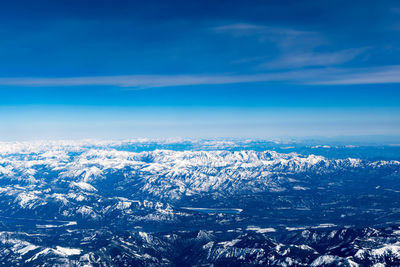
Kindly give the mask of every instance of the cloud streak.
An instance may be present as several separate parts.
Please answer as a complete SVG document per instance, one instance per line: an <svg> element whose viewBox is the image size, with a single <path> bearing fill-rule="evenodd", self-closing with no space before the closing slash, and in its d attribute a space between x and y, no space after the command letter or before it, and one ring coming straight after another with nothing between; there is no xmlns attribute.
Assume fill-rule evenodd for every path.
<svg viewBox="0 0 400 267"><path fill-rule="evenodd" d="M324 39L319 33L286 28L271 27L262 25L238 23L213 27L214 32L220 34L228 34L238 37L252 36L261 41L267 41L277 44L282 54L272 61L259 64L258 70L263 67L268 69L262 73L246 74L213 74L169 75L152 75L97 76L79 77L8 77L0 78L0 86L39 87L64 87L87 86L107 86L134 89L140 89L160 87L195 86L247 83L276 82L298 84L338 85L351 84L394 83L400 83L400 65L377 68L362 68L356 69L334 68L330 66L341 64L351 60L364 52L366 48L340 50L335 52L317 52L313 50L324 43ZM265 57L256 57L255 61L261 60ZM305 67L317 67L312 69Z"/></svg>
<svg viewBox="0 0 400 267"><path fill-rule="evenodd" d="M368 48L356 48L344 49L336 51L325 48L331 43L318 32L298 30L291 28L273 27L261 25L237 23L239 24L230 24L213 28L215 33L222 34L229 34L237 38L244 38L255 37L260 43L264 43L268 42L276 46L280 51L280 55L271 61L259 64L259 67L273 69L284 69L323 66L330 66L342 64L352 60L359 55L365 52ZM246 63L246 58L241 60ZM266 57L259 57L260 60Z"/></svg>
<svg viewBox="0 0 400 267"><path fill-rule="evenodd" d="M284 80L291 81L297 80L308 74L303 72L285 72L280 73L259 74L245 75L145 75L111 76L85 77L53 78L0 78L0 86L16 86L39 87L80 86L109 86L137 88L166 87L181 86L204 85L232 84L239 83L244 83L263 82Z"/></svg>
<svg viewBox="0 0 400 267"><path fill-rule="evenodd" d="M321 53L309 52L293 54L289 53L283 55L275 60L260 65L260 67L277 68L294 68L316 66L328 66L341 64L349 61L361 54L367 49L361 48L359 49L349 49L338 51Z"/></svg>
<svg viewBox="0 0 400 267"><path fill-rule="evenodd" d="M350 70L346 73L334 77L322 79L318 81L311 82L311 84L326 85L355 85L360 84L381 84L400 83L400 65L393 66L368 68L354 69Z"/></svg>
<svg viewBox="0 0 400 267"><path fill-rule="evenodd" d="M253 24L238 23L236 24L230 24L212 28L214 32L218 34L228 34L238 38L245 37L254 37L262 43L269 42L276 44L281 50L306 49L311 49L326 43L326 41L318 32L298 30L296 29L281 27L275 27Z"/></svg>
<svg viewBox="0 0 400 267"><path fill-rule="evenodd" d="M144 75L81 77L55 78L0 78L0 86L37 87L63 87L86 86L107 86L140 89L159 87L191 86L200 85L212 85L267 82L274 82L291 83L313 85L339 85L372 84L400 83L400 65L382 67L346 69L336 68L323 68L293 71L286 71L265 73L261 74L238 75Z"/></svg>

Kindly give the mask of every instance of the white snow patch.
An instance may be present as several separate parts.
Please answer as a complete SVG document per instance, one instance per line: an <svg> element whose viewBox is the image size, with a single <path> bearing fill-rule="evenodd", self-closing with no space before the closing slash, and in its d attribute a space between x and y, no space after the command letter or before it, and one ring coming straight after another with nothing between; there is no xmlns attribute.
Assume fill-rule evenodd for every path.
<svg viewBox="0 0 400 267"><path fill-rule="evenodd" d="M232 247L237 243L242 240L238 239L234 239L230 241L219 242L218 245L223 245L225 247Z"/></svg>
<svg viewBox="0 0 400 267"><path fill-rule="evenodd" d="M320 224L316 226L310 227L314 229L325 228L335 227L337 226L336 224L328 223L323 223L325 224Z"/></svg>
<svg viewBox="0 0 400 267"><path fill-rule="evenodd" d="M295 190L302 190L303 191L311 189L307 187L295 186L292 188Z"/></svg>
<svg viewBox="0 0 400 267"><path fill-rule="evenodd" d="M334 263L335 261L339 259L337 256L327 255L323 255L314 260L311 264L311 266L322 266Z"/></svg>
<svg viewBox="0 0 400 267"><path fill-rule="evenodd" d="M71 248L62 247L60 246L56 246L56 250L62 254L69 256L74 255L80 255L81 253L81 249Z"/></svg>
<svg viewBox="0 0 400 267"><path fill-rule="evenodd" d="M83 190L90 191L97 191L97 189L88 183L84 182L72 182L71 185L73 187L78 187Z"/></svg>
<svg viewBox="0 0 400 267"><path fill-rule="evenodd" d="M40 247L38 247L38 246L30 244L19 250L16 252L22 255L24 255L30 251L34 250Z"/></svg>
<svg viewBox="0 0 400 267"><path fill-rule="evenodd" d="M289 231L304 230L307 228L305 227L286 227L286 230Z"/></svg>
<svg viewBox="0 0 400 267"><path fill-rule="evenodd" d="M245 229L249 231L254 231L258 233L265 233L272 232L276 232L276 229L272 228L261 228L257 226L249 226Z"/></svg>

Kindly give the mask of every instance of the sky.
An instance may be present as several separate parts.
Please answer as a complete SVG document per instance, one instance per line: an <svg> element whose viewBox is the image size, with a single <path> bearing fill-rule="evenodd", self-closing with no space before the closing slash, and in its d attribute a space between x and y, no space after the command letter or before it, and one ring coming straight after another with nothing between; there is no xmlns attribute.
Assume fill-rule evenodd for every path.
<svg viewBox="0 0 400 267"><path fill-rule="evenodd" d="M201 138L224 137L251 138L337 136L400 136L400 3L396 1L223 1L40 1L15 1L0 2L0 140L63 139L95 138L104 139L187 137Z"/></svg>

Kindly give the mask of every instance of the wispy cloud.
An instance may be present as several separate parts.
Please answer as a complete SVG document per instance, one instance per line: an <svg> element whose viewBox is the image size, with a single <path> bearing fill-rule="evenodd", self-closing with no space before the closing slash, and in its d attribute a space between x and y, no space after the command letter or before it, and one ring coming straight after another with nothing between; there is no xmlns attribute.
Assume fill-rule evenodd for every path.
<svg viewBox="0 0 400 267"><path fill-rule="evenodd" d="M287 68L298 68L314 66L331 66L345 63L352 60L357 56L365 52L368 48L359 48L345 49L336 51L331 49L326 50L329 45L329 41L318 32L298 30L290 28L274 27L252 24L243 24L239 23L215 27L214 31L218 33L228 33L237 37L246 37L255 36L259 41L264 42L268 41L276 46L280 51L273 60L259 64L257 67L274 69ZM246 58L233 61L234 62L248 62ZM258 59L264 59L261 55Z"/></svg>
<svg viewBox="0 0 400 267"><path fill-rule="evenodd" d="M164 87L179 86L202 85L232 84L237 83L242 83L261 82L281 80L292 80L304 77L304 73L289 72L287 73L274 73L264 74L242 75L142 75L120 76L79 77L61 78L0 78L0 86L18 86L39 87L62 86L111 86L137 88Z"/></svg>
<svg viewBox="0 0 400 267"><path fill-rule="evenodd" d="M98 86L109 86L142 89L146 88L159 87L187 86L200 85L234 84L243 83L270 82L292 83L301 84L336 85L369 84L400 83L400 65L395 65L376 68L355 68L351 69L337 68L324 68L303 70L274 72L258 74L244 75L154 75L109 76L87 77L51 78L0 78L0 86L46 87Z"/></svg>
<svg viewBox="0 0 400 267"><path fill-rule="evenodd" d="M291 37L297 36L312 35L316 33L310 32L297 30L288 28L278 27L273 27L261 25L254 24L238 23L235 24L231 24L214 27L213 30L218 33L228 33L239 36L252 35L264 35L271 34L283 36L293 36Z"/></svg>
<svg viewBox="0 0 400 267"><path fill-rule="evenodd" d="M367 48L360 48L358 49L349 49L338 51L333 52L317 53L313 52L295 53L287 53L278 58L274 60L260 65L261 67L276 68L294 68L316 66L329 66L341 64L353 60L357 56L363 53Z"/></svg>
<svg viewBox="0 0 400 267"><path fill-rule="evenodd" d="M381 84L400 83L400 65L393 65L395 66L375 67L371 68L367 68L351 69L346 72L339 75L333 75L323 78L318 81L311 82L311 84L328 85L345 85L368 84Z"/></svg>
<svg viewBox="0 0 400 267"><path fill-rule="evenodd" d="M324 39L318 32L308 31L304 31L290 28L252 24L238 23L236 24L231 24L219 26L213 28L214 32L221 34L228 34L232 35L236 37L256 37L259 41L263 42L267 42L275 43L279 48L284 49L291 48L295 47L301 49L305 47L312 48L320 45L326 42Z"/></svg>

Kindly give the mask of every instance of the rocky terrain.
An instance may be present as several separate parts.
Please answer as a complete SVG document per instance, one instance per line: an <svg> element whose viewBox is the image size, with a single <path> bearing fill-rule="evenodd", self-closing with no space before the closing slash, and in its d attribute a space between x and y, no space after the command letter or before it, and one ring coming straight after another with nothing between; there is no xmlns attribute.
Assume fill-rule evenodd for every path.
<svg viewBox="0 0 400 267"><path fill-rule="evenodd" d="M342 147L281 144L274 142L236 141L163 141L136 140L120 142L83 141L79 142L31 142L0 143L0 262L10 266L26 265L119 266L129 265L144 266L168 265L173 266L244 265L295 266L340 266L400 265L400 163L395 150L389 147Z"/></svg>

